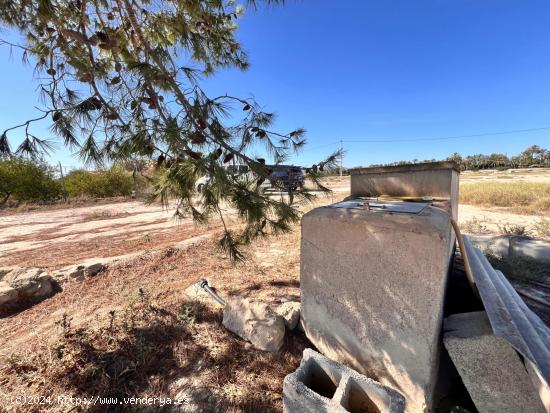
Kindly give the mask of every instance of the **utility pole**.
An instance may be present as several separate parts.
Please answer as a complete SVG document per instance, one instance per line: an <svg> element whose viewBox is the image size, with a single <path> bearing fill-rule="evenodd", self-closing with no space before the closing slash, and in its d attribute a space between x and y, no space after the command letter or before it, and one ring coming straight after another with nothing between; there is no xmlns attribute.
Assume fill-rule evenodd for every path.
<svg viewBox="0 0 550 413"><path fill-rule="evenodd" d="M340 177L342 181L343 173L343 141L341 138L340 143Z"/></svg>

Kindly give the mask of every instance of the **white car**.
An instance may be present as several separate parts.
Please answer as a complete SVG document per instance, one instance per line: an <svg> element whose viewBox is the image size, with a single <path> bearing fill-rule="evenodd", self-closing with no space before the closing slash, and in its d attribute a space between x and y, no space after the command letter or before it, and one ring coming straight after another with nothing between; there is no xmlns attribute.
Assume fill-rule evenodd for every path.
<svg viewBox="0 0 550 413"><path fill-rule="evenodd" d="M239 176L240 179L249 180L254 179L254 175L250 170L250 168L246 165L228 165L223 167L228 172ZM210 180L210 176L206 175L197 180L196 185L195 183L195 188L198 193L202 192L205 186Z"/></svg>

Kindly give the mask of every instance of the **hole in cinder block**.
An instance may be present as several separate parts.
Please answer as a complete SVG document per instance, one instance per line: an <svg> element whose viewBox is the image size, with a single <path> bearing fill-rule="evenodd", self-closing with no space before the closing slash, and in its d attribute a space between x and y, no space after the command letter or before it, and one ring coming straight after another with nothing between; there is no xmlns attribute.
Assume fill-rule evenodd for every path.
<svg viewBox="0 0 550 413"><path fill-rule="evenodd" d="M316 393L324 397L331 399L334 395L341 378L341 376L338 372L328 371L327 367L321 365L313 359L310 359L306 364L299 379L302 383Z"/></svg>
<svg viewBox="0 0 550 413"><path fill-rule="evenodd" d="M351 413L384 413L389 412L389 397L380 390L375 388L369 388L368 390L364 388L352 378L348 382L346 392L341 404L346 409Z"/></svg>

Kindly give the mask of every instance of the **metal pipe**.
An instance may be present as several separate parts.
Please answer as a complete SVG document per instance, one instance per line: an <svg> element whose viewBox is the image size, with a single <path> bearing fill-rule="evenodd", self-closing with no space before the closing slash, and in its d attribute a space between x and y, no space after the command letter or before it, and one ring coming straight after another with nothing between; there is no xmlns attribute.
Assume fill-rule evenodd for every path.
<svg viewBox="0 0 550 413"><path fill-rule="evenodd" d="M480 297L476 287L474 278L472 273L472 269L470 263L470 258L466 249L464 241L459 227L457 223L454 219L451 219L451 224L456 236L461 254L463 259L465 271L467 278L472 289L474 293L479 300Z"/></svg>
<svg viewBox="0 0 550 413"><path fill-rule="evenodd" d="M199 287L203 289L216 301L221 305L224 306L226 305L226 302L210 287L207 280L205 279L201 279L198 284Z"/></svg>

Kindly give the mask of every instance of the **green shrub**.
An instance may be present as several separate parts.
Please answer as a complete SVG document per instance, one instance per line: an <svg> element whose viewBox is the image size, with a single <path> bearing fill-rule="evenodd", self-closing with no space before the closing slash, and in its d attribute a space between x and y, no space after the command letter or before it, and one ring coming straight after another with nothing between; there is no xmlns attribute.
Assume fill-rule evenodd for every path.
<svg viewBox="0 0 550 413"><path fill-rule="evenodd" d="M134 187L134 180L131 173L120 166L114 166L107 170L94 171L76 170L69 173L63 180L64 187L70 197L87 197L98 198L130 195Z"/></svg>
<svg viewBox="0 0 550 413"><path fill-rule="evenodd" d="M16 158L11 159L0 160L0 205L4 204L10 200L21 201L51 201L60 198L63 194L62 186L58 181L54 179L52 170L46 163Z"/></svg>

